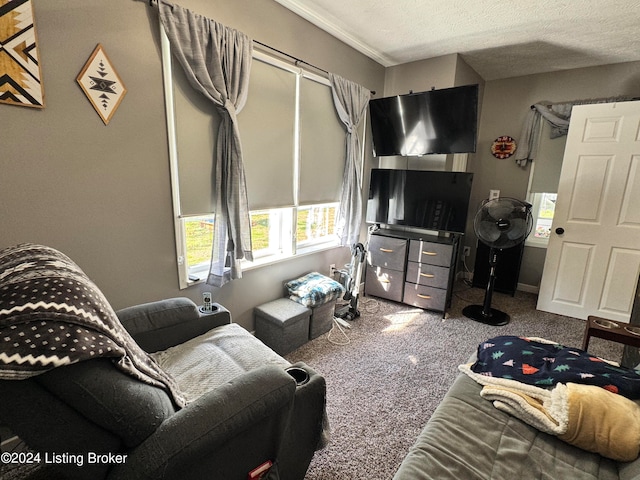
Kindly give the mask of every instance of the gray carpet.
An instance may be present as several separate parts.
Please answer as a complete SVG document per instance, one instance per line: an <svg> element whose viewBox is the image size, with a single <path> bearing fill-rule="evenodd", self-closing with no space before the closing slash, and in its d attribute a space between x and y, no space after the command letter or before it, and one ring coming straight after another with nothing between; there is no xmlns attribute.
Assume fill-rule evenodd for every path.
<svg viewBox="0 0 640 480"><path fill-rule="evenodd" d="M329 340L344 344L345 339L337 329L310 342L286 357L290 362L303 361L326 377L327 385L327 410L332 429L330 446L316 454L306 476L306 480L391 479L408 450L458 374L457 367L474 353L479 343L494 336L505 335L535 336L553 340L568 346L581 347L585 321L536 311L536 295L519 292L514 297L494 292L492 306L511 315L511 323L502 327L491 327L463 317L461 311L467 304L482 304L485 291L460 283L456 287L451 308L445 320L439 313L427 312L404 305L371 298L362 298L360 304L362 315L346 333L349 343L345 345L336 345ZM620 362L623 351L620 345L592 337L589 348L591 353Z"/></svg>

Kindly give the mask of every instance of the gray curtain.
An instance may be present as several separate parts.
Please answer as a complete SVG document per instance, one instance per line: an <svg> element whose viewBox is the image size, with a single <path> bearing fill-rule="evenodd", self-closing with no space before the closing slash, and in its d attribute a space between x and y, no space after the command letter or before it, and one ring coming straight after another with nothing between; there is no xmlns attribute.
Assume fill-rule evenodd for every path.
<svg viewBox="0 0 640 480"><path fill-rule="evenodd" d="M346 129L346 144L345 163L339 210L336 219L336 230L342 246L350 246L358 242L362 217L362 206L361 155L360 140L357 132L357 128L365 113L371 95L370 91L361 86L329 72L335 108Z"/></svg>
<svg viewBox="0 0 640 480"><path fill-rule="evenodd" d="M158 4L161 22L171 43L172 51L183 68L191 85L215 105L220 113L221 121L217 135L217 149L215 153L215 192L216 196L214 238L211 264L207 283L219 287L231 280L242 277L240 262L244 257L252 261L250 222L241 145L236 116L246 103L252 57L252 40L242 33L176 5L160 0Z"/></svg>
<svg viewBox="0 0 640 480"><path fill-rule="evenodd" d="M526 166L528 161L533 161L537 155L537 149L539 141L540 125L540 120L542 119L548 122L551 128L550 138L556 138L565 135L567 135L573 106L579 105L625 101L634 100L630 97L614 97L598 99L579 100L568 102L552 104L548 102L540 102L533 105L527 115L520 138L515 156L516 163L522 167Z"/></svg>

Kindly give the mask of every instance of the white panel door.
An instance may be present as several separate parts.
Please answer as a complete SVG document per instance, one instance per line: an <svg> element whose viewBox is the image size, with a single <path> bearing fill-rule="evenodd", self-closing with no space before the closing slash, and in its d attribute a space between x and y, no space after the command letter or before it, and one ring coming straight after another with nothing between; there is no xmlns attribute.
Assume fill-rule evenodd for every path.
<svg viewBox="0 0 640 480"><path fill-rule="evenodd" d="M577 106L573 108L560 179L554 220L542 277L537 308L549 312L585 319L591 314L619 321L629 321L640 267L640 102L622 102L620 103Z"/></svg>

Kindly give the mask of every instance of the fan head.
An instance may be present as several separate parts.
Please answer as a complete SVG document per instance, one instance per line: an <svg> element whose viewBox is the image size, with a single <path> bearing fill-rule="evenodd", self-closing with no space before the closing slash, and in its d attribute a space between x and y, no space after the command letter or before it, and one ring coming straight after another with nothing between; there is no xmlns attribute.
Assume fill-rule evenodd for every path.
<svg viewBox="0 0 640 480"><path fill-rule="evenodd" d="M474 229L478 239L491 248L503 249L512 247L521 243L526 239L533 227L533 221L530 204L516 199L505 197L501 197L488 201L482 205L476 214L474 221Z"/></svg>

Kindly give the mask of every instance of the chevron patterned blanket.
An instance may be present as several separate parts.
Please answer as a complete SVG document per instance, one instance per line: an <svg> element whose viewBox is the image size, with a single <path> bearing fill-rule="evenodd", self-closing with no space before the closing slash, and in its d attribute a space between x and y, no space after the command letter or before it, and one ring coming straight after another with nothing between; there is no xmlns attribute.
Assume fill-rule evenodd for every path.
<svg viewBox="0 0 640 480"><path fill-rule="evenodd" d="M149 355L139 347L122 325L114 311L100 290L77 265L64 254L50 247L32 244L21 244L0 250L0 380L19 380L41 374L53 368L99 357L112 358L116 366L126 373L142 381L167 390L178 407L184 406L185 400L173 378L161 369Z"/></svg>

